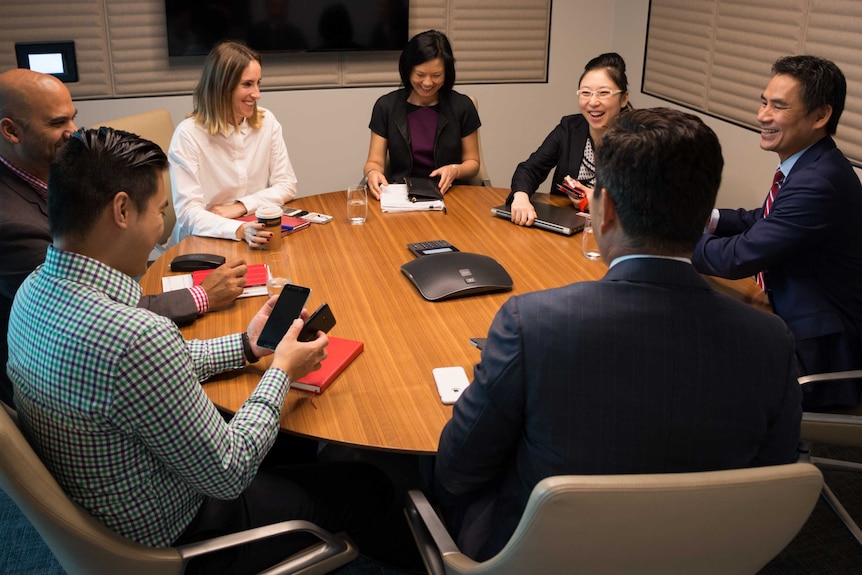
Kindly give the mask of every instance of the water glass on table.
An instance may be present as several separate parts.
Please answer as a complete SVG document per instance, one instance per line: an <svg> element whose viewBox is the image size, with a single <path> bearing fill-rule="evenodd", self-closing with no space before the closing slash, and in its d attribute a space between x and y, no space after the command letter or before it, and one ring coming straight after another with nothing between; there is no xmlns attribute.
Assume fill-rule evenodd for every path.
<svg viewBox="0 0 862 575"><path fill-rule="evenodd" d="M270 296L280 294L284 285L291 283L291 276L286 242L280 251L268 253L266 257L266 264L269 269L269 273L267 281L267 291Z"/></svg>
<svg viewBox="0 0 862 575"><path fill-rule="evenodd" d="M363 185L348 186L347 193L347 212L350 223L356 225L360 225L365 223L367 214L367 188Z"/></svg>
<svg viewBox="0 0 862 575"><path fill-rule="evenodd" d="M590 260L596 260L600 259L601 255L590 220L588 218L582 233L582 249L585 257Z"/></svg>

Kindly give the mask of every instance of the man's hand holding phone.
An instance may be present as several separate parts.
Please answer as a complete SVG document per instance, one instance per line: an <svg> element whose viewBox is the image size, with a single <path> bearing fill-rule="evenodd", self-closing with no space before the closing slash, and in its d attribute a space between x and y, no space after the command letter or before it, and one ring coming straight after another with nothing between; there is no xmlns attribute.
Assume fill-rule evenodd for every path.
<svg viewBox="0 0 862 575"><path fill-rule="evenodd" d="M282 369L287 374L290 381L296 381L311 372L320 369L321 363L327 356L326 347L329 343L328 336L322 334L317 339L307 342L301 342L297 340L303 326L303 320L295 319L275 350L271 366Z"/></svg>
<svg viewBox="0 0 862 575"><path fill-rule="evenodd" d="M294 315L292 320L286 319L290 324L283 336L279 338L274 347L274 357L271 365L281 369L287 373L291 381L295 381L310 372L320 368L320 363L326 356L326 347L328 343L328 337L324 334L310 342L296 341L308 316L307 310L302 307L298 318ZM259 345L259 339L274 312L278 302L281 296L272 296L264 305L254 317L249 324L247 332L253 353L258 357L262 357L273 354L273 348ZM285 321L276 317L277 324ZM288 302L286 298L280 307L284 306ZM269 326L270 331L274 327Z"/></svg>

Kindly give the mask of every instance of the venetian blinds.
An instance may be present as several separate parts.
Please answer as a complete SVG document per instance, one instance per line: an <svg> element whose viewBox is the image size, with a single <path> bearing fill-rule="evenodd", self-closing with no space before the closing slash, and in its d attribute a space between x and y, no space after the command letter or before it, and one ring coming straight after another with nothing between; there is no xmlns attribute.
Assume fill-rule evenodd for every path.
<svg viewBox="0 0 862 575"><path fill-rule="evenodd" d="M642 92L757 130L756 116L762 91L771 77L771 65L778 57L797 54L811 54L832 60L841 68L847 79L848 87L846 105L838 127L836 141L847 157L856 165L862 165L862 33L862 4L856 0L687 0L651 0Z"/></svg>
<svg viewBox="0 0 862 575"><path fill-rule="evenodd" d="M68 85L75 100L191 93L199 77L203 58L179 60L168 58L164 0L4 0L3 16L0 20L0 71L16 67L14 43L68 40L75 41L80 81ZM446 32L452 42L457 62L458 83L547 82L551 0L410 0L410 35L433 28ZM266 89L286 89L394 85L398 83L397 52L363 53L265 54Z"/></svg>

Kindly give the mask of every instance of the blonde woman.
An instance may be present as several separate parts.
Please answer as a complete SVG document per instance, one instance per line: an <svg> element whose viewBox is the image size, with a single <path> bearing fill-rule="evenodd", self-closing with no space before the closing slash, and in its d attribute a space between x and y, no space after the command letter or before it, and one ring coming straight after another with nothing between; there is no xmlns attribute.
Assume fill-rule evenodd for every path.
<svg viewBox="0 0 862 575"><path fill-rule="evenodd" d="M240 222L234 219L252 213L263 204L284 204L296 195L297 181L287 153L280 124L270 111L258 106L261 80L261 62L258 54L241 43L223 42L214 47L205 62L201 78L193 94L193 111L175 130L169 149L170 169L177 223L171 240L172 244L189 235L195 235L247 241L251 245L267 244L273 233L263 231L263 224Z"/></svg>

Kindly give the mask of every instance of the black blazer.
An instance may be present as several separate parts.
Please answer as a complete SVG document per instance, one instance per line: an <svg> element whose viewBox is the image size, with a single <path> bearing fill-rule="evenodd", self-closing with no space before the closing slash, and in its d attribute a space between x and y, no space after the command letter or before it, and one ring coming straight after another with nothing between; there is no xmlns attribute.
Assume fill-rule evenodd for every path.
<svg viewBox="0 0 862 575"><path fill-rule="evenodd" d="M518 165L513 175L510 194L506 204L511 204L514 192L522 191L531 196L546 179L551 169L555 169L551 185L551 193L555 193L566 175L577 176L582 161L587 140L589 136L589 126L582 114L563 116L558 125L545 139L539 148L530 155L528 159Z"/></svg>
<svg viewBox="0 0 862 575"><path fill-rule="evenodd" d="M407 114L407 98L410 92L403 88L380 97L375 103L369 127L374 132L387 140L389 159L389 173L385 174L389 182L398 182L412 173L413 157ZM477 111L470 98L455 91L445 94L439 96L439 116L434 147L434 158L435 168L451 164L460 164L463 158L461 139L477 131L481 124Z"/></svg>
<svg viewBox="0 0 862 575"><path fill-rule="evenodd" d="M434 476L445 496L454 495L462 523L456 537L464 552L481 560L498 552L514 531L532 488L544 477L563 474L613 474L703 471L795 462L802 413L792 336L780 318L755 309L712 290L689 263L651 258L622 261L611 268L603 279L510 298L495 317L471 385L465 389L441 435Z"/></svg>

